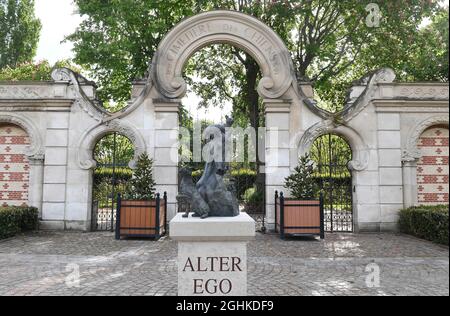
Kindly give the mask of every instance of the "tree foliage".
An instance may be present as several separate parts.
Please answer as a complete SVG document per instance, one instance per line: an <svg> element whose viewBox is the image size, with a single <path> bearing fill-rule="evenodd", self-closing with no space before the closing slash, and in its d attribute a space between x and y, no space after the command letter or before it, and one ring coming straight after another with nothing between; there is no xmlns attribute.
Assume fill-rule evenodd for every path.
<svg viewBox="0 0 450 316"><path fill-rule="evenodd" d="M181 1L171 0L75 0L80 14L86 18L75 32L66 39L74 43L75 62L84 66L91 71L96 81L100 83L99 96L105 101L113 100L117 102L125 102L130 98L131 81L144 75L156 49L159 43L168 31L183 18L197 13L206 8L202 3L207 4L208 1L185 0Z"/></svg>
<svg viewBox="0 0 450 316"><path fill-rule="evenodd" d="M315 178L317 172L315 167L314 162L308 154L299 158L299 162L297 167L295 168L294 173L285 179L285 187L289 189L291 194L293 198L300 200L309 200L317 198L319 194L320 189Z"/></svg>
<svg viewBox="0 0 450 316"><path fill-rule="evenodd" d="M138 157L136 168L133 173L133 177L130 181L128 196L127 198L131 198L139 200L150 200L155 198L155 186L156 184L153 178L153 161L145 152Z"/></svg>
<svg viewBox="0 0 450 316"><path fill-rule="evenodd" d="M132 142L126 137L122 135L118 134L108 134L98 141L94 149L94 159L101 165L112 165L114 161L116 166L126 167L133 158L134 156L134 147Z"/></svg>
<svg viewBox="0 0 450 316"><path fill-rule="evenodd" d="M58 61L52 66L49 62L45 60L37 63L31 62L25 62L15 67L8 66L0 70L0 81L47 81L51 80L51 73L53 69L62 67L69 68L74 71L80 73L82 72L82 69L74 64L67 60Z"/></svg>
<svg viewBox="0 0 450 316"><path fill-rule="evenodd" d="M67 38L75 43L76 62L87 67L92 71L101 87L100 94L103 99L125 102L129 98L131 79L143 76L163 36L181 19L209 9L229 9L243 12L258 18L278 33L291 52L296 72L300 80L311 80L323 105L332 112L341 109L344 103L347 89L352 82L372 70L383 67L392 67L402 80L448 80L448 55L444 37L448 14L438 6L437 1L415 0L394 1L388 0L377 1L380 17L379 23L366 23L371 14L366 6L374 1L369 0L355 1L309 0L272 1L268 0L251 1L247 0L164 0L76 0L81 14L87 17L77 31ZM233 103L235 118L256 127L260 124L261 104L255 88L260 77L259 65L245 52L227 45L214 45L202 50L193 56L186 69L190 89L204 98L201 106L217 105L229 101ZM431 17L433 24L425 29L419 28L425 17Z"/></svg>
<svg viewBox="0 0 450 316"><path fill-rule="evenodd" d="M0 69L7 66L14 67L21 63L29 61L35 56L41 28L41 23L36 17L34 11L34 0L0 0Z"/></svg>

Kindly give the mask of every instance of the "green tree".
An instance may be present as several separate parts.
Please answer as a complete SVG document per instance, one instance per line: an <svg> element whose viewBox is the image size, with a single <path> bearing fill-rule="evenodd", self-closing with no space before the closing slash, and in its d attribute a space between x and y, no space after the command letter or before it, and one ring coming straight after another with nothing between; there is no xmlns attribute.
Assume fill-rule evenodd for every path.
<svg viewBox="0 0 450 316"><path fill-rule="evenodd" d="M44 60L36 63L32 62L25 62L14 67L8 66L0 70L0 81L46 81L51 80L51 73L53 69L58 68L64 67L69 68L74 71L78 73L83 73L82 69L74 64L67 60L58 61L52 66L48 61Z"/></svg>
<svg viewBox="0 0 450 316"><path fill-rule="evenodd" d="M126 167L133 158L134 156L134 147L132 142L126 137L122 135L118 134L108 134L98 141L94 149L94 158L99 164L106 165L112 165L114 160L117 166Z"/></svg>
<svg viewBox="0 0 450 316"><path fill-rule="evenodd" d="M181 19L209 9L229 9L244 12L260 19L278 33L290 49L299 80L312 80L322 105L333 112L341 109L344 103L347 89L352 81L377 68L388 66L393 68L402 79L426 80L430 73L446 72L445 64L434 64L433 71L425 72L430 62L445 49L441 41L431 40L415 49L426 37L419 27L425 17L433 18L439 14L438 1L412 0L397 1L383 0L377 1L381 16L379 24L367 24L366 20L370 15L366 8L372 1L292 0L288 1L206 0L75 0L79 7L80 13L86 17L77 31L67 38L75 43L76 62L92 71L100 85L100 95L103 100L127 101L130 95L131 80L144 75L147 65L164 35ZM261 102L256 91L256 85L260 77L259 65L246 53L236 48L225 45L216 45L203 50L195 55L186 69L191 89L203 97L202 106L224 103L225 99L234 103L233 115L243 124L248 123L257 128L261 121ZM440 19L448 22L448 15L443 14ZM417 59L428 63L416 64ZM200 81L195 78L207 79Z"/></svg>
<svg viewBox="0 0 450 316"><path fill-rule="evenodd" d="M134 199L141 200L150 200L155 198L155 182L153 178L153 162L145 152L138 157L136 168L133 173L133 177L130 182L128 193L129 197Z"/></svg>
<svg viewBox="0 0 450 316"><path fill-rule="evenodd" d="M319 192L320 190L315 177L314 177L317 171L314 165L314 161L310 157L308 154L301 157L300 156L298 166L295 168L294 173L285 179L285 187L289 189L293 198L300 200L308 200L318 198Z"/></svg>
<svg viewBox="0 0 450 316"><path fill-rule="evenodd" d="M158 45L167 32L177 23L186 16L190 16L205 9L208 1L185 0L181 1L171 0L74 0L85 19L75 33L66 38L74 43L75 63L85 66L91 71L94 78L100 85L99 96L104 101L114 101L124 104L130 98L131 81L144 75Z"/></svg>
<svg viewBox="0 0 450 316"><path fill-rule="evenodd" d="M34 10L34 0L0 0L0 69L7 66L14 67L21 63L32 60L35 55L39 38L41 27L40 21L36 18Z"/></svg>

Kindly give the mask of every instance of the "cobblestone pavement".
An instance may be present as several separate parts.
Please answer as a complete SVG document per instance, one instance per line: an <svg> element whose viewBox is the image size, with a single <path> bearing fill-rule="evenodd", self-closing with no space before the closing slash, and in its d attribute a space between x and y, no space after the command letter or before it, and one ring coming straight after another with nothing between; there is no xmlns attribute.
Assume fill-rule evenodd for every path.
<svg viewBox="0 0 450 316"><path fill-rule="evenodd" d="M258 235L255 241L249 243L249 295L429 295L449 295L449 251L447 247L443 247L407 236L391 234L329 234L325 241L306 239L294 239L283 241L274 235ZM167 238L159 241L133 240L115 241L112 233L80 233L40 232L0 241L0 295L176 295L177 290L176 261L176 243ZM380 271L380 286L369 276ZM74 278L78 266L81 278L78 285Z"/></svg>

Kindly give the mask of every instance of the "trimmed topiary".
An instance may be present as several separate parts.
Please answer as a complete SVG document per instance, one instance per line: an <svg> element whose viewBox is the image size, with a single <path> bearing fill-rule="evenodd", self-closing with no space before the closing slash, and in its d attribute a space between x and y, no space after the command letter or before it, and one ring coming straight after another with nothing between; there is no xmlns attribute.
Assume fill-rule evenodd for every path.
<svg viewBox="0 0 450 316"><path fill-rule="evenodd" d="M401 232L440 244L449 245L449 205L440 205L438 206L420 206L404 209L400 211L399 226Z"/></svg>

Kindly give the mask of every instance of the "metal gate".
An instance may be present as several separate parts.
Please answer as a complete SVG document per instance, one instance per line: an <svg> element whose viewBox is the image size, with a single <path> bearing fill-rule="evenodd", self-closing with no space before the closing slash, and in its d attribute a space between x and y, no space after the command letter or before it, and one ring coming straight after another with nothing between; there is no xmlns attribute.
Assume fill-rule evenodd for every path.
<svg viewBox="0 0 450 316"><path fill-rule="evenodd" d="M316 140L311 151L311 157L317 165L317 174L316 178L322 190L324 196L325 228L326 232L353 232L354 225L353 220L353 188L351 172L348 167L348 163L352 160L352 151L346 140L336 135L328 134L320 137Z"/></svg>
<svg viewBox="0 0 450 316"><path fill-rule="evenodd" d="M134 153L132 144L128 138L117 133L112 133L102 138L97 144L94 150L94 158L98 163L93 175L93 191L91 231L114 231L115 227L117 204L117 194L122 194L126 191L127 185L132 176L132 171L129 167L129 163L133 158Z"/></svg>

